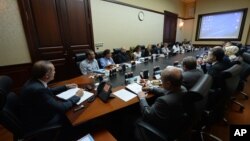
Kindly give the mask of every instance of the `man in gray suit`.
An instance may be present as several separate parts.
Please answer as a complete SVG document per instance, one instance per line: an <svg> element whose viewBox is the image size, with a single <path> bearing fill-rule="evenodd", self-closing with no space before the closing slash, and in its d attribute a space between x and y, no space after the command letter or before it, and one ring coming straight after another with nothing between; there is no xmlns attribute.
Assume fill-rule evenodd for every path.
<svg viewBox="0 0 250 141"><path fill-rule="evenodd" d="M152 125L164 133L169 137L172 138L176 138L181 132L181 130L183 126L183 115L185 112L185 107L183 102L185 93L187 89L181 86L182 80L182 73L180 69L176 67L170 66L169 66L161 72L161 79L163 84L163 88L143 88L143 91L148 91L158 97L152 105L150 107L149 105L145 98L146 94L143 92L138 93L139 100L143 118L144 121Z"/></svg>
<svg viewBox="0 0 250 141"><path fill-rule="evenodd" d="M183 80L182 85L186 87L188 90L194 86L195 84L203 74L202 70L198 69L197 70L197 65L196 58L192 56L187 56L189 57L185 57L183 60L182 67L183 65L183 71L182 76L183 74Z"/></svg>

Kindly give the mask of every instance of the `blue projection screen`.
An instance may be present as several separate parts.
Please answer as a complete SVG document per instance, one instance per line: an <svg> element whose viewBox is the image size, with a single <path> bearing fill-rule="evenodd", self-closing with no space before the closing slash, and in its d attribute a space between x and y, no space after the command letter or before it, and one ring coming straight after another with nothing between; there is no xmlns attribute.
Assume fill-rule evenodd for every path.
<svg viewBox="0 0 250 141"><path fill-rule="evenodd" d="M198 26L199 24L198 33L198 38L196 37L197 40L228 40L232 39L232 40L241 38L242 26L245 24L243 24L245 17L244 12L245 14L244 10L229 12L218 13L212 14L199 15L199 21Z"/></svg>

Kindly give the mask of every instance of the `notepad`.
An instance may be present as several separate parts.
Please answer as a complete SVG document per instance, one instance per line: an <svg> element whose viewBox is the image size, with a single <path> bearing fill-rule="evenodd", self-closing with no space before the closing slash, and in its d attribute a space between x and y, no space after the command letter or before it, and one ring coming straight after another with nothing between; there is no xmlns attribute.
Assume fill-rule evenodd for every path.
<svg viewBox="0 0 250 141"><path fill-rule="evenodd" d="M80 139L76 140L79 141L94 141L93 137L89 134L86 135Z"/></svg>
<svg viewBox="0 0 250 141"><path fill-rule="evenodd" d="M126 89L127 89L136 94L137 94L142 91L142 86L137 83L133 83L128 85L127 84Z"/></svg>
<svg viewBox="0 0 250 141"><path fill-rule="evenodd" d="M76 94L76 92L80 89L78 88L73 88L71 89L70 89L61 93L57 95L56 96L64 100L67 100ZM78 105L85 101L86 100L90 97L94 95L94 94L87 91L83 91L84 93L82 97L80 99L76 104Z"/></svg>
<svg viewBox="0 0 250 141"><path fill-rule="evenodd" d="M120 90L113 93L113 94L119 98L126 102L134 98L135 96L136 98L136 95L124 89L122 89Z"/></svg>

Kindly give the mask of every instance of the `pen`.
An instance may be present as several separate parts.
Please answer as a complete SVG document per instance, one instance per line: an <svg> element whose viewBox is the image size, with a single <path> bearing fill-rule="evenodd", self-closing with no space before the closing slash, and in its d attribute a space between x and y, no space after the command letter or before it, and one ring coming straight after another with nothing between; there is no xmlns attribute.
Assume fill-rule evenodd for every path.
<svg viewBox="0 0 250 141"><path fill-rule="evenodd" d="M74 109L74 112L78 111L84 108L84 105L83 104L78 107Z"/></svg>

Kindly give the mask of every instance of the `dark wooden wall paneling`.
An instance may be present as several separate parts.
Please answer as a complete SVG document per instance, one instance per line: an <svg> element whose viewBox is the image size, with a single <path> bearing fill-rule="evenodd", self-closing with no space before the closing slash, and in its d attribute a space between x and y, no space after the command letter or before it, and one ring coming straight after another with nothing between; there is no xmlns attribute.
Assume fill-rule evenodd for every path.
<svg viewBox="0 0 250 141"><path fill-rule="evenodd" d="M27 64L14 65L8 66L0 67L0 75L6 75L12 78L13 79L13 83L12 87L15 92L19 93L19 91L20 89L27 79L29 79L31 71L32 64L31 63L27 63Z"/></svg>

